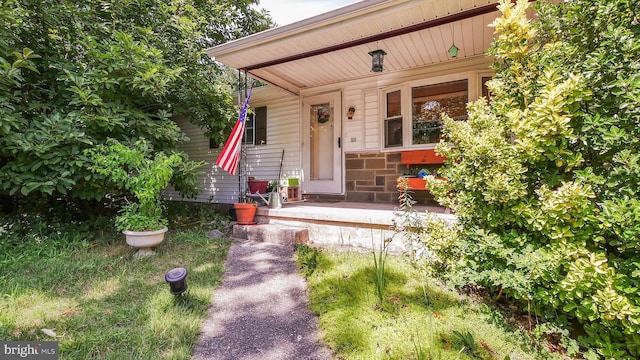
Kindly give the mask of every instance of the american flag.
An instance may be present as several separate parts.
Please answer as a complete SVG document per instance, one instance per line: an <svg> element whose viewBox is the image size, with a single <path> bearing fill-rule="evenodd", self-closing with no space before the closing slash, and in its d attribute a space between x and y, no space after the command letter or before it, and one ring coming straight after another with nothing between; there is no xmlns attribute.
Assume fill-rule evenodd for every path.
<svg viewBox="0 0 640 360"><path fill-rule="evenodd" d="M239 117L228 139L227 140L223 149L216 161L216 165L227 171L230 175L235 175L239 166L239 162L240 158L242 137L245 129L245 121L250 97L253 85L249 90Z"/></svg>

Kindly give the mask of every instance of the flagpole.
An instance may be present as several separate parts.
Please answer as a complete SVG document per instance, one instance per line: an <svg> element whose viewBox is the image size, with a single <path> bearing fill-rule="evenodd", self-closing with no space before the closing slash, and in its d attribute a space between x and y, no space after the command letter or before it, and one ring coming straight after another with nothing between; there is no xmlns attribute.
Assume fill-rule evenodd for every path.
<svg viewBox="0 0 640 360"><path fill-rule="evenodd" d="M247 175L248 168L247 157L247 144L245 136L246 132L246 124L243 133L243 142L241 143L240 166L241 169L240 182L241 197L244 203L246 197ZM244 91L244 99L246 100L248 95L247 88L247 73L245 70L244 75L244 86L242 87ZM248 117L248 109L246 109L247 115ZM245 119L245 125L246 123L246 117ZM241 187L244 185L244 189Z"/></svg>
<svg viewBox="0 0 640 360"><path fill-rule="evenodd" d="M241 172L246 171L247 166L243 167L241 163L243 148L243 141L249 102L251 94L251 88L245 96L244 102L242 102L242 80L241 73L239 73L238 80L238 101L243 104L239 112L238 118L225 144L216 161L216 165L225 170L232 176L238 175L238 186L239 192L238 197L238 201L242 201L245 197L243 193L245 192L246 186L243 181L243 176L247 176ZM245 81L246 83L246 74ZM246 145L245 150L246 153Z"/></svg>
<svg viewBox="0 0 640 360"><path fill-rule="evenodd" d="M243 160L242 151L242 146L243 148L242 142L244 141L244 137L245 131L243 131L241 138L241 148L239 162L240 162L239 167L240 170L238 176L238 202L244 202L244 195L242 189L242 179L244 170L242 166L242 158ZM243 91L242 80L242 75L241 70L238 70L238 113L242 112L243 102L243 96L242 89ZM246 92L244 95L246 96Z"/></svg>
<svg viewBox="0 0 640 360"><path fill-rule="evenodd" d="M245 136L246 132L246 125L242 133L240 154L239 163L239 188L240 202L244 202L246 198L247 176L248 169L247 152L247 144ZM243 103L247 100L248 94L248 77L247 72L244 72L244 83L243 85L242 76L239 71L239 100L242 99L245 101L239 102L240 107L240 112L242 112ZM248 117L248 107L246 110ZM244 99L241 95L244 94ZM246 117L245 122L246 124Z"/></svg>

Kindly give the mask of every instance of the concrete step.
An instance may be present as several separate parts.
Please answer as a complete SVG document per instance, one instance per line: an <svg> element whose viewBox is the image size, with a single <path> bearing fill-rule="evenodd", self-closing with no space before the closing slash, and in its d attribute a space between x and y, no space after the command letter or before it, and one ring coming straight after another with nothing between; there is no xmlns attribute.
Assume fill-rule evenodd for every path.
<svg viewBox="0 0 640 360"><path fill-rule="evenodd" d="M284 245L291 245L308 243L309 239L309 232L307 228L290 226L275 224L264 224L244 225L234 224L232 230L232 236L237 239L249 240L254 241L272 243Z"/></svg>

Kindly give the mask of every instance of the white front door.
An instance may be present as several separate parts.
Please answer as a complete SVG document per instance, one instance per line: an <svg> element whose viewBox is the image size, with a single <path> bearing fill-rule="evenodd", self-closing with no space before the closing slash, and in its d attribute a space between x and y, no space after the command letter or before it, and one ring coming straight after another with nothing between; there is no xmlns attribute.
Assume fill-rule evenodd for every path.
<svg viewBox="0 0 640 360"><path fill-rule="evenodd" d="M304 177L303 192L313 194L343 194L341 133L341 92L306 97L303 101L303 160Z"/></svg>

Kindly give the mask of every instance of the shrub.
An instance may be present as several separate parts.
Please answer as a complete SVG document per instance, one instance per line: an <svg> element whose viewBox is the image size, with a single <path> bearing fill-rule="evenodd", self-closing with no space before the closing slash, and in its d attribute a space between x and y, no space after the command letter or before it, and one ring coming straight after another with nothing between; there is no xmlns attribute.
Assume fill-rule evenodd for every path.
<svg viewBox="0 0 640 360"><path fill-rule="evenodd" d="M119 190L129 192L135 200L125 197L126 202L116 220L116 227L120 230L143 231L149 231L161 229L169 222L163 215L161 192L167 187L173 175L173 168L184 162L184 158L178 152L168 155L162 152L154 152L149 143L142 139L132 144L126 145L115 140L108 146L101 145L84 151L92 160L91 170L110 179Z"/></svg>
<svg viewBox="0 0 640 360"><path fill-rule="evenodd" d="M637 358L640 354L640 263L638 259L640 224L640 178L638 174L640 139L640 29L638 25L639 3L628 0L596 1L577 0L556 4L537 2L537 20L527 19L528 1L500 3L502 16L495 21L496 36L490 51L495 57L496 77L487 85L493 95L490 102L482 99L468 105L469 122L457 122L445 117L443 133L445 137L436 150L448 160L440 172L449 182L443 183L430 176L427 185L440 203L453 209L457 213L461 229L462 266L458 266L461 283L475 283L499 289L519 300L529 303L540 317L555 313L564 324L576 320L587 334L580 338L581 345L595 349L605 358Z"/></svg>

